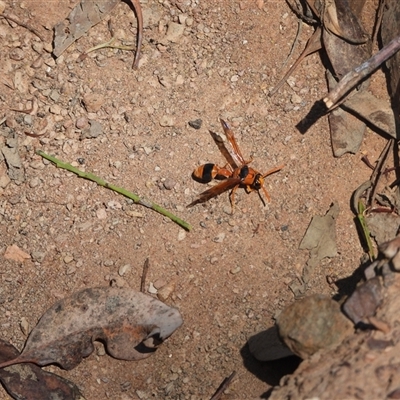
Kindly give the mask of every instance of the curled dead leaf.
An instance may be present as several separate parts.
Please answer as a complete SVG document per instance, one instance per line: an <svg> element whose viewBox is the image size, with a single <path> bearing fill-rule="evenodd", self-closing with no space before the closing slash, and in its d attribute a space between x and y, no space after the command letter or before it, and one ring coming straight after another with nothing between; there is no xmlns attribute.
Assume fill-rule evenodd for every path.
<svg viewBox="0 0 400 400"><path fill-rule="evenodd" d="M166 305L158 300L129 288L100 287L82 290L58 302L45 313L31 333L20 356L13 360L6 363L0 364L0 368L10 365L29 362L42 366L55 363L67 370L74 368L86 357L90 355L94 349L93 341L98 340L103 341L109 354L115 358L126 360L139 360L150 356L162 342L172 334L183 322L179 311Z"/></svg>

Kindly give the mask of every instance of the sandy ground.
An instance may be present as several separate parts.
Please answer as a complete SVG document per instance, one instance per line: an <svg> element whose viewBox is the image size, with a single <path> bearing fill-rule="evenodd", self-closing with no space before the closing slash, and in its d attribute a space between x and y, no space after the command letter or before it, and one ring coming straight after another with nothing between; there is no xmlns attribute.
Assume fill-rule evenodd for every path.
<svg viewBox="0 0 400 400"><path fill-rule="evenodd" d="M349 205L351 194L371 173L358 154L335 159L332 154L327 118L322 118L303 135L294 126L306 115L312 104L326 93L325 70L317 53L308 58L275 97L268 97L268 93L300 53L313 29L304 24L291 60L283 67L296 36L299 22L284 2L260 1L142 0L145 23L143 53L139 70L132 71L133 52L110 49L95 51L82 61L77 58L86 50L111 38L106 23L111 18L117 37L134 45L136 38L136 18L127 3L118 4L110 15L54 60L46 50L50 48L29 30L0 18L0 146L15 134L23 167L21 180L8 180L6 161L0 161L0 336L22 350L27 335L20 328L22 318L33 328L42 314L56 301L82 288L108 285L112 278L120 285L139 289L143 266L147 257L150 261L146 287L174 283L176 288L166 302L181 311L185 323L152 357L140 362L120 361L105 355L100 347L72 371L63 371L55 366L47 367L79 385L86 399L209 399L225 377L237 370L236 378L221 399L267 398L270 388L280 380L283 363L262 364L250 355L246 345L249 337L273 325L275 314L295 299L288 285L298 280L309 254L298 247L313 215L324 215L333 201L338 201L341 210L337 221L337 256L323 261L309 282L306 293L336 294L337 285L327 283L350 276L363 254ZM245 158L253 158L252 167L262 172L284 163L285 168L265 180L272 201L264 207L257 194L237 190L235 212L232 216L227 192L193 209L185 207L209 186L195 182L190 176L194 168L207 162L225 164L208 131L222 132L219 117L230 123ZM128 201L123 197L43 161L35 152L37 148L156 202L193 225L189 233L159 214ZM51 37L50 27L67 16L75 2L6 2L7 10ZM368 130L362 148L373 162L379 156L384 140ZM5 249L14 244L31 256L22 263L4 258ZM371 90L379 97L387 96L381 73L373 76ZM98 137L81 138L88 121L102 124ZM166 29L172 21L184 27L171 42ZM30 110L32 98L38 109L32 115L14 110ZM189 127L189 121L202 120L201 129ZM37 138L24 133L45 133ZM100 101L87 100L94 93ZM0 388L0 398L9 398Z"/></svg>

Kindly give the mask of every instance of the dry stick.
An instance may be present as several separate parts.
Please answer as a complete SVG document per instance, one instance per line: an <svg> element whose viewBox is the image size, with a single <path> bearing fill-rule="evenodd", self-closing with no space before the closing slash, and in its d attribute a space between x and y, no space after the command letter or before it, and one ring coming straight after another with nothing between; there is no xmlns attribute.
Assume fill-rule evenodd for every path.
<svg viewBox="0 0 400 400"><path fill-rule="evenodd" d="M146 258L143 268L142 276L141 278L141 282L140 291L143 293L145 293L145 289L146 279L149 267L149 258Z"/></svg>
<svg viewBox="0 0 400 400"><path fill-rule="evenodd" d="M270 98L272 96L281 88L288 78L300 64L303 60L305 58L309 55L321 49L322 48L321 39L321 27L317 27L313 34L308 41L305 48L301 54L292 66L285 75L279 82L271 91L269 94Z"/></svg>
<svg viewBox="0 0 400 400"><path fill-rule="evenodd" d="M394 55L400 48L400 36L397 36L377 53L368 60L348 73L339 81L337 85L323 100L327 108L330 110L335 107L342 98L364 79L380 67L380 65Z"/></svg>
<svg viewBox="0 0 400 400"><path fill-rule="evenodd" d="M383 17L383 11L385 6L386 0L380 0L379 3L376 20L373 30L372 39L372 43L376 43L377 39L377 36L380 29Z"/></svg>
<svg viewBox="0 0 400 400"><path fill-rule="evenodd" d="M289 53L285 61L284 62L281 67L281 70L286 67L287 64L289 60L292 56L294 52L296 47L297 47L298 41L302 31L303 23L301 19L299 17L298 22L297 32L295 38L293 42Z"/></svg>
<svg viewBox="0 0 400 400"><path fill-rule="evenodd" d="M173 214L166 210L160 206L146 199L142 199L135 194L125 189L112 184L107 182L99 177L93 174L88 172L84 172L73 166L45 153L41 150L37 150L36 153L42 157L54 163L57 168L61 168L72 172L82 178L87 179L96 183L100 186L110 189L122 195L131 199L137 204L139 204L151 209L167 217L185 229L189 231L192 229L192 226L188 223L182 220Z"/></svg>
<svg viewBox="0 0 400 400"><path fill-rule="evenodd" d="M236 374L236 371L233 371L231 375L227 378L224 379L220 386L211 398L210 400L217 400L221 397L223 393L231 383Z"/></svg>
<svg viewBox="0 0 400 400"><path fill-rule="evenodd" d="M141 51L142 42L143 34L143 17L141 7L139 0L131 0L131 2L134 8L136 14L138 26L137 31L137 47L136 51L132 68L137 69L139 63Z"/></svg>
<svg viewBox="0 0 400 400"><path fill-rule="evenodd" d="M380 178L382 174L388 158L389 153L391 153L393 148L394 143L394 139L389 139L386 144L378 160L370 179L372 183L372 187L367 197L367 201L366 206L367 208L372 206L375 200L378 183Z"/></svg>
<svg viewBox="0 0 400 400"><path fill-rule="evenodd" d="M27 29L36 35L40 40L44 42L45 41L41 34L34 28L31 26L22 22L15 18L7 14L2 14L0 17L2 17L9 21L13 22L22 27Z"/></svg>

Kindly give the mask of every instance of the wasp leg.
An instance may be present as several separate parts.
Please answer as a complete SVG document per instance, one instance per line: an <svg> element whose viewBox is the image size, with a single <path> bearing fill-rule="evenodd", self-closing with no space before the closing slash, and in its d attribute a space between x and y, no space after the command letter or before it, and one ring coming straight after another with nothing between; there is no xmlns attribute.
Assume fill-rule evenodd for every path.
<svg viewBox="0 0 400 400"><path fill-rule="evenodd" d="M264 186L262 188L266 197L268 202L270 202L271 201L269 193L267 191ZM265 205L266 205L264 200L261 196L260 192L258 192L261 199L265 207Z"/></svg>
<svg viewBox="0 0 400 400"><path fill-rule="evenodd" d="M240 185L239 184L235 186L231 191L229 195L230 202L231 206L231 213L233 216L234 210L234 196L236 191Z"/></svg>

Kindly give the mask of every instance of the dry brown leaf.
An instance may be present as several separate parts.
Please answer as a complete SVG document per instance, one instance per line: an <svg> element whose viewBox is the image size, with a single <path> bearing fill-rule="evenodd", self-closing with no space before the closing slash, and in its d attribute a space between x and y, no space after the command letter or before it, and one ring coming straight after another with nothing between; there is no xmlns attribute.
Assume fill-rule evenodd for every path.
<svg viewBox="0 0 400 400"><path fill-rule="evenodd" d="M25 364L11 366L0 370L0 381L10 396L15 399L44 400L51 400L55 399L62 400L84 400L77 386L73 383L55 374L43 370L35 364ZM0 363L18 357L19 351L12 345L0 339Z"/></svg>
<svg viewBox="0 0 400 400"><path fill-rule="evenodd" d="M172 334L183 322L178 310L170 307L152 297L128 288L101 287L82 290L58 302L45 313L31 333L20 356L11 361L0 364L0 368L10 365L29 362L42 366L55 363L68 370L77 366L82 360L93 352L94 348L93 341L100 340L104 342L109 354L115 358L126 360L139 360L150 356L162 342Z"/></svg>

